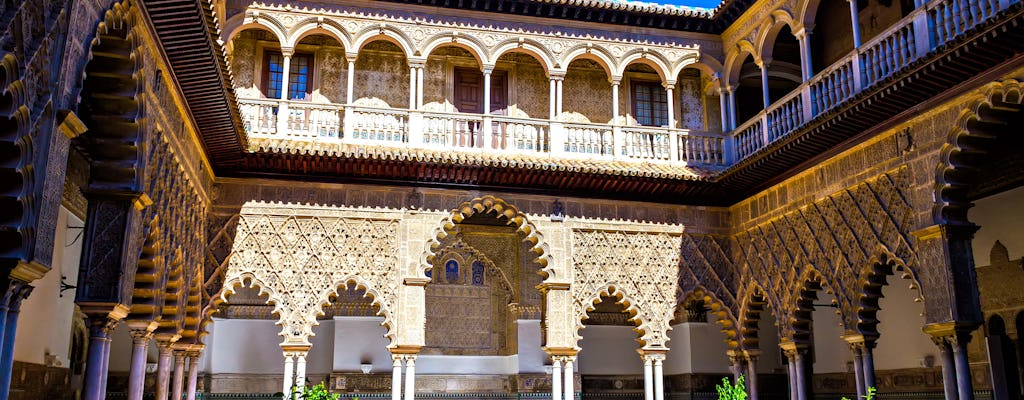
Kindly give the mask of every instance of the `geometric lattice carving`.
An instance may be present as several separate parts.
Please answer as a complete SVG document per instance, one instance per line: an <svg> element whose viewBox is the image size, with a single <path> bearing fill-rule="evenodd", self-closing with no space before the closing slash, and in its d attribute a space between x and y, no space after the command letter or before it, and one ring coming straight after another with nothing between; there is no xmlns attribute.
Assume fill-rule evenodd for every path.
<svg viewBox="0 0 1024 400"><path fill-rule="evenodd" d="M824 289L834 293L841 312L843 326L852 332L858 325L858 308L865 289L861 278L865 270L873 269L879 259L892 259L907 267L915 286L920 287L912 271L917 262L912 242L908 235L914 228L914 212L904 192L909 186L907 168L899 168L855 186L840 191L806 206L738 233L735 237L739 260L744 277L754 280L764 288L764 294L778 322L797 318L797 309L809 282L818 283L814 276L819 276ZM792 323L778 327L783 337L792 337L794 333Z"/></svg>
<svg viewBox="0 0 1024 400"><path fill-rule="evenodd" d="M223 301L239 285L259 286L262 294L267 294L279 319L285 343L306 345L319 316L339 288L354 283L369 296L385 318L386 337L394 340L394 307L399 286L397 253L398 221L328 216L320 209L310 215L294 215L300 205L259 205L259 214L248 213L244 207L238 221L235 239L224 280Z"/></svg>
<svg viewBox="0 0 1024 400"><path fill-rule="evenodd" d="M572 284L573 308L577 318L576 339L582 339L579 333L587 314L603 296L615 296L622 304L634 323L644 349L666 349L667 336L676 303L680 255L680 236L661 233L645 233L594 231L576 231L572 232L573 251L572 258L575 278Z"/></svg>

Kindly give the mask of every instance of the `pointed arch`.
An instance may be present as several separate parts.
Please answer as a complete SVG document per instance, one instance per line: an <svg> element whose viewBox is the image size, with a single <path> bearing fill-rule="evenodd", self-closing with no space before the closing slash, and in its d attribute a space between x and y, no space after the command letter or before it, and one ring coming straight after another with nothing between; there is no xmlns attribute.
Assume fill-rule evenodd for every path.
<svg viewBox="0 0 1024 400"><path fill-rule="evenodd" d="M527 54L535 58L539 63L545 67L545 72L549 74L556 70L563 71L566 67L555 63L555 57L547 47L541 43L531 39L520 38L506 40L498 43L492 47L490 63L494 63L507 52L519 52Z"/></svg>
<svg viewBox="0 0 1024 400"><path fill-rule="evenodd" d="M282 43L282 47L288 47L293 48L307 36L318 34L322 34L332 38L340 43L347 52L352 48L352 39L347 30L339 25L334 19L324 18L325 19L311 18L307 18L297 23Z"/></svg>
<svg viewBox="0 0 1024 400"><path fill-rule="evenodd" d="M469 264L469 260L473 260L481 262L485 266L485 270L498 278L498 283L501 288L508 292L510 296L515 293L515 289L510 279L488 256L471 245L465 242L460 235L455 240L440 248L436 251L435 260L445 260L449 257L457 258L460 265ZM438 275L431 275L436 278ZM464 257L465 254L470 257Z"/></svg>
<svg viewBox="0 0 1024 400"><path fill-rule="evenodd" d="M416 276L426 279L426 271L432 267L436 250L440 247L442 240L449 235L455 233L455 224L460 223L467 218L478 214L507 219L507 224L515 227L523 240L532 243L531 251L539 255L533 261L541 266L540 274L546 279L563 279L555 276L549 245L545 241L543 236L525 214L521 212L514 206L497 197L487 195L463 203L454 209L438 223L431 236L428 240L420 258L420 266Z"/></svg>

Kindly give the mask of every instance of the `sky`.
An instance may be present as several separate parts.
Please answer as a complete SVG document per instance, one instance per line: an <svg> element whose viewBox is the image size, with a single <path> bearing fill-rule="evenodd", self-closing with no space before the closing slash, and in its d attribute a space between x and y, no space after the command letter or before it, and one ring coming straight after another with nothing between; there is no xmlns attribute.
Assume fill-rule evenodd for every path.
<svg viewBox="0 0 1024 400"><path fill-rule="evenodd" d="M683 6L698 7L712 9L718 6L721 2L721 0L645 0L646 2L650 2L660 4L674 5Z"/></svg>

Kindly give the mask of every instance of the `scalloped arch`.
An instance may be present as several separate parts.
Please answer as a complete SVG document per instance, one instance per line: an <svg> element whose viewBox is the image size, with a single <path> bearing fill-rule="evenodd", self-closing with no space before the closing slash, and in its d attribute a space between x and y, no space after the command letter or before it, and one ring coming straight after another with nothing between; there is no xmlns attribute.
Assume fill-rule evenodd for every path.
<svg viewBox="0 0 1024 400"><path fill-rule="evenodd" d="M921 287L920 281L912 267L880 244L878 249L860 273L856 284L859 291L854 315L847 318L855 318L855 321L846 321L847 326L856 326L858 331L867 338L878 338L877 326L880 322L877 318L877 314L880 310L879 302L883 295L883 288L891 284L887 282L888 276L895 276L898 272L900 278L910 281L910 288L917 292L914 302L924 302L924 297Z"/></svg>
<svg viewBox="0 0 1024 400"><path fill-rule="evenodd" d="M304 38L310 35L317 34L324 34L338 41L347 52L352 48L352 39L347 30L342 27L333 19L328 19L308 18L298 22L296 26L289 32L287 38L284 42L286 43L285 47L293 47L299 43Z"/></svg>
<svg viewBox="0 0 1024 400"><path fill-rule="evenodd" d="M810 333L810 326L814 309L813 303L818 297L818 292L823 290L827 293L835 296L836 292L826 278L812 265L807 264L803 269L798 279L793 283L789 298L789 314L785 320L777 319L779 323L781 336L791 339L794 343L807 343L811 340ZM840 320L846 329L845 322L841 317ZM786 321L785 325L780 321Z"/></svg>
<svg viewBox="0 0 1024 400"><path fill-rule="evenodd" d="M385 295L369 281L356 274L348 274L332 280L332 288L322 293L318 296L319 302L319 306L314 310L316 314L313 319L314 321L318 317L324 315L323 308L330 305L339 288L348 286L354 284L357 288L365 291L364 297L371 299L371 305L378 308L377 315L384 316L384 321L380 324L387 331L383 336L389 340L389 348L397 346L396 339L397 339L396 324L393 316L392 305L387 302L387 296ZM313 325L319 325L319 321Z"/></svg>
<svg viewBox="0 0 1024 400"><path fill-rule="evenodd" d="M435 253L444 238L453 233L456 224L473 215L480 214L485 215L493 213L508 219L508 224L516 227L517 232L523 236L523 240L533 244L531 250L539 255L534 261L542 267L539 272L546 280L556 278L548 244L544 240L543 235L539 232L534 224L529 221L526 215L521 212L514 206L497 197L487 195L463 203L440 220L427 242L424 250L420 258L420 265L416 275L422 278L426 278L426 271L431 268Z"/></svg>
<svg viewBox="0 0 1024 400"><path fill-rule="evenodd" d="M585 297L586 301L582 304L575 318L575 326L573 331L574 343L575 348L579 349L578 341L582 339L581 331L586 328L582 322L589 318L589 312L594 310L594 306L602 301L602 297L612 297L616 298L616 304L622 304L625 312L629 315L628 320L636 325L633 329L638 335L638 340L643 347L648 344L646 338L650 333L650 321L644 321L640 315L640 311L637 305L635 298L619 288L615 283L606 283L597 290L589 294ZM662 342L667 342L670 338L666 337Z"/></svg>
<svg viewBox="0 0 1024 400"><path fill-rule="evenodd" d="M985 125L1005 123L1006 115L1021 112L1024 108L1024 84L1014 79L991 83L984 89L984 93L965 107L948 134L947 139L940 150L939 161L936 165L933 214L933 221L937 224L970 224L967 213L972 204L967 196L970 185L970 169L976 167L976 160L972 160L971 155L985 149L986 138L994 134L985 131Z"/></svg>
<svg viewBox="0 0 1024 400"><path fill-rule="evenodd" d="M738 320L731 309L720 299L712 292L708 290L702 285L698 285L678 296L680 299L689 300L699 299L711 305L711 312L715 313L721 331L725 337L723 340L730 349L736 349L740 347L741 340Z"/></svg>

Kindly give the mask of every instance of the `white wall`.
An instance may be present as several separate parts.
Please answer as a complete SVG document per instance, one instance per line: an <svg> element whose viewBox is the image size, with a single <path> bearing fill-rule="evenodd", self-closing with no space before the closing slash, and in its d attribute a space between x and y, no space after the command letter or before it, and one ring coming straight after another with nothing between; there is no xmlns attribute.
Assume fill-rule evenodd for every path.
<svg viewBox="0 0 1024 400"><path fill-rule="evenodd" d="M623 326L614 326L592 325L582 330L582 339L579 345L582 349L578 356L579 374L594 375L643 374L642 363L639 355L636 351L639 347L636 334L631 327Z"/></svg>
<svg viewBox="0 0 1024 400"><path fill-rule="evenodd" d="M878 328L880 335L876 348L873 353L876 370L921 367L921 361L927 356L932 356L936 366L939 362L938 357L938 350L928 335L921 330L925 323L923 303L914 302L917 290L909 288L909 281L891 275L888 279L889 284L883 288L883 297L880 301L880 310L877 315L880 322Z"/></svg>
<svg viewBox="0 0 1024 400"><path fill-rule="evenodd" d="M974 250L975 260L975 265L980 266L990 265L989 255L993 245L997 239L1007 248L1011 260L1021 258L1024 254L1024 206L1024 187L1021 187L976 201L974 207L969 210L968 219L981 227L975 234L972 246Z"/></svg>
<svg viewBox="0 0 1024 400"><path fill-rule="evenodd" d="M812 314L814 349L814 373L844 373L848 371L847 363L853 360L852 353L846 341L841 338L846 333L841 325L841 319L836 313L836 308L820 306L815 308ZM831 304L835 296L821 291L818 295L818 299L814 304Z"/></svg>
<svg viewBox="0 0 1024 400"><path fill-rule="evenodd" d="M771 310L766 310L761 312L761 318L758 325L759 331L759 347L761 354L758 360L758 369L759 373L770 373L775 372L782 373L787 371L782 369L782 357L779 345L779 336L775 318Z"/></svg>
<svg viewBox="0 0 1024 400"><path fill-rule="evenodd" d="M207 353L211 355L210 373L229 373L284 374L283 355L279 344L281 340L278 334L281 328L276 326L272 320L253 320L221 319L215 318L213 324L216 328L207 340Z"/></svg>
<svg viewBox="0 0 1024 400"><path fill-rule="evenodd" d="M333 347L333 370L340 372L359 372L361 363L372 363L372 371L376 373L390 371L392 367L392 358L386 347L390 342L382 336L387 332L380 324L384 321L384 317L335 317L333 322L334 328L333 338L335 343Z"/></svg>
<svg viewBox="0 0 1024 400"><path fill-rule="evenodd" d="M721 331L721 326L710 317L708 323L686 323L675 325L669 333L670 340L668 344L670 351L666 356L665 367L665 375L671 375L689 373L728 373L729 361L726 353L729 348L724 340L726 336Z"/></svg>
<svg viewBox="0 0 1024 400"><path fill-rule="evenodd" d="M541 333L540 320L517 320L518 335L518 370L522 373L544 373L544 364L550 364L547 354L541 349Z"/></svg>
<svg viewBox="0 0 1024 400"><path fill-rule="evenodd" d="M64 297L59 297L60 280L63 274L66 278L66 282L75 285L77 280L82 241L81 235L83 222L62 207L59 212L54 240L54 251L50 271L42 278L32 283L34 289L28 298L23 301L15 339L14 360L38 364L45 364L45 354L52 354L61 366L66 367L70 365L69 354L75 292L73 289L64 292Z"/></svg>

